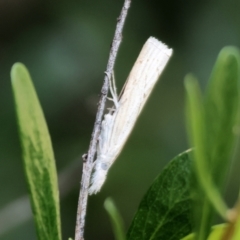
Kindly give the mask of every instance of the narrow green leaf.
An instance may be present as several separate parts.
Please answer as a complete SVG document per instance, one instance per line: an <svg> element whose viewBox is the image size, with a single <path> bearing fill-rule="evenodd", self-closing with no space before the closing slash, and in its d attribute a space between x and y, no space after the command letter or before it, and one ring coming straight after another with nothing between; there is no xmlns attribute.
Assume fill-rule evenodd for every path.
<svg viewBox="0 0 240 240"><path fill-rule="evenodd" d="M21 143L24 163L24 167L28 185L32 209L34 216L37 233L39 240L61 240L60 225L59 194L58 190L57 177L53 151L49 134L43 113L33 85L29 74L25 66L19 62L13 65L11 72L12 85L14 96Z"/></svg>
<svg viewBox="0 0 240 240"><path fill-rule="evenodd" d="M207 150L206 141L208 135L206 130L206 126L204 116L204 110L203 105L201 101L201 96L199 87L196 79L193 76L189 75L185 77L185 83L187 94L187 102L188 112L187 114L190 131L189 135L191 140L193 144L196 148L194 152L193 152L195 160L194 162L196 167L197 176L199 179L199 181L208 197L218 212L225 218L228 209L225 203L218 190L214 185L209 167Z"/></svg>
<svg viewBox="0 0 240 240"><path fill-rule="evenodd" d="M212 219L213 215L212 204L221 216L225 218L227 211L227 207L220 193L216 187L213 181L210 170L209 163L209 157L207 153L207 149L206 142L207 135L204 116L204 110L201 93L196 79L191 75L187 75L185 79L185 85L187 96L187 121L188 133L192 146L197 146L193 153L194 161L194 170L196 174L193 178L192 191L195 204L194 205L194 210L195 224L197 233L196 240L205 240L210 230L212 223ZM196 176L196 182L194 180Z"/></svg>
<svg viewBox="0 0 240 240"><path fill-rule="evenodd" d="M225 180L231 161L231 156L233 151L234 143L236 139L236 134L234 134L234 128L238 124L239 114L239 75L240 58L238 49L231 47L224 47L219 55L213 70L207 89L207 93L205 99L205 117L207 136L206 143L207 150L210 157L211 172L215 183L221 191L224 183L225 185Z"/></svg>
<svg viewBox="0 0 240 240"><path fill-rule="evenodd" d="M226 180L226 176L229 168L232 152L236 138L236 134L234 134L234 130L239 122L239 55L238 50L232 47L226 47L220 52L211 77L206 96L203 102L196 79L189 75L186 77L185 84L187 92L187 122L189 137L192 146L196 146L196 151L194 151L194 168L196 172L197 182L194 187L195 211L195 217L197 229L197 234L196 239L201 240L205 240L211 226L214 214L213 207L225 219L227 219L227 207L221 195L222 189Z"/></svg>
<svg viewBox="0 0 240 240"><path fill-rule="evenodd" d="M112 225L112 227L114 234L116 240L125 240L125 234L123 221L121 216L115 204L111 198L107 198L104 203L104 206L109 215Z"/></svg>
<svg viewBox="0 0 240 240"><path fill-rule="evenodd" d="M221 50L212 72L207 89L206 96L204 100L205 118L205 123L207 135L206 144L207 155L209 156L209 170L213 180L219 192L222 192L226 182L226 177L232 162L233 149L235 145L236 137L234 130L239 122L239 79L239 62L239 51L233 47L226 47ZM211 210L209 211L204 211L203 214L207 218L210 214Z"/></svg>
<svg viewBox="0 0 240 240"><path fill-rule="evenodd" d="M192 205L189 194L189 190L191 171L191 162L189 156L189 151L187 151L174 158L156 179L142 200L140 204L139 208L129 229L127 235L127 240L178 240L192 231L192 226L190 217Z"/></svg>

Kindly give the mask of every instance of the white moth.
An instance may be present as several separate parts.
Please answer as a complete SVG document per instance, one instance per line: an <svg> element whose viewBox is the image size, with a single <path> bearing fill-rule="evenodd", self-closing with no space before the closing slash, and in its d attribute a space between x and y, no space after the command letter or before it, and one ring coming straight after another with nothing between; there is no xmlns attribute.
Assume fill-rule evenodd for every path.
<svg viewBox="0 0 240 240"><path fill-rule="evenodd" d="M172 49L170 49L164 44L156 39L157 38L150 37L144 45L132 69L119 98L117 96L114 78L110 84L110 90L113 98L114 108L110 109L109 113L104 116L104 120L102 122L98 145L97 158L94 163L93 172L91 179L91 185L89 189L89 195L99 192L106 178L109 169L120 153L130 134L143 107L160 75L164 69L172 53Z"/></svg>

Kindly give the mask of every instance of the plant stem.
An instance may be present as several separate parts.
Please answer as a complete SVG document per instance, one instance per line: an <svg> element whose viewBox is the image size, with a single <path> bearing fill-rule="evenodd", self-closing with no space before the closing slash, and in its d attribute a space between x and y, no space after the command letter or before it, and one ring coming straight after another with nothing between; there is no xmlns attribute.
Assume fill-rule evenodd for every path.
<svg viewBox="0 0 240 240"><path fill-rule="evenodd" d="M86 212L88 196L88 189L89 187L91 174L93 166L93 162L96 151L97 143L99 134L106 101L109 87L108 76L112 74L117 54L120 44L122 40L122 34L123 28L126 18L131 2L131 0L125 0L122 10L118 19L114 36L110 51L109 57L106 69L105 74L103 85L101 91L101 95L98 106L98 110L97 112L89 148L86 161L84 161L83 166L80 193L78 203L77 215L75 233L75 240L84 240L84 232Z"/></svg>

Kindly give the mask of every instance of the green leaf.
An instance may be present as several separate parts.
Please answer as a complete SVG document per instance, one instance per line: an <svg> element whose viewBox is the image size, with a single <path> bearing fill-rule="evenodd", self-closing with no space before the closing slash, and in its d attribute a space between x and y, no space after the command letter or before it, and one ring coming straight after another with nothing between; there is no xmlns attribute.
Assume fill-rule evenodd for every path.
<svg viewBox="0 0 240 240"><path fill-rule="evenodd" d="M211 228L211 231L208 237L207 236L207 240L225 240L222 238L228 227L228 225L226 224L218 224L220 225L216 225ZM181 239L182 240L193 240L197 239L195 237L195 233L194 235L193 233Z"/></svg>
<svg viewBox="0 0 240 240"><path fill-rule="evenodd" d="M207 136L206 141L207 154L209 157L209 167L212 178L219 192L222 192L226 183L226 177L232 162L231 160L236 140L236 134L234 130L237 124L239 125L239 75L240 77L239 70L239 50L233 47L224 47L220 53L217 60L212 73L210 79L207 89L206 96L204 100L205 116L205 120ZM206 211L202 213L207 218L209 214Z"/></svg>
<svg viewBox="0 0 240 240"><path fill-rule="evenodd" d="M127 234L127 240L178 240L192 231L192 226L190 217L192 205L189 194L189 190L191 171L191 162L189 156L189 151L187 151L174 158L156 179L142 200L132 223Z"/></svg>
<svg viewBox="0 0 240 240"><path fill-rule="evenodd" d="M34 216L35 224L39 240L61 240L60 223L59 197L56 168L52 146L49 134L44 116L32 82L29 74L25 66L19 62L13 65L11 72L12 85L14 96L21 143L23 156L25 173L27 180L31 202L32 209Z"/></svg>
<svg viewBox="0 0 240 240"><path fill-rule="evenodd" d="M196 151L194 151L194 167L196 174L197 182L194 187L195 209L195 217L197 229L197 235L196 239L200 240L205 240L211 227L214 214L213 207L225 219L227 219L227 207L221 193L226 180L226 176L230 165L232 152L236 138L234 130L239 122L239 53L237 49L232 47L226 47L220 53L212 73L209 84L207 88L207 93L203 100L196 80L190 75L186 76L185 84L187 92L187 124L190 141L192 146L196 146Z"/></svg>
<svg viewBox="0 0 240 240"><path fill-rule="evenodd" d="M238 124L239 126L239 86L240 68L239 70L240 63L239 50L233 47L224 47L219 55L215 65L207 88L207 92L204 103L205 113L206 130L208 134L206 141L207 153L209 156L211 172L212 172L214 180L220 190L222 190L223 184L225 184L225 180L231 161L230 161L234 145L236 139L236 135L234 132L234 128Z"/></svg>
<svg viewBox="0 0 240 240"><path fill-rule="evenodd" d="M197 239L205 240L209 232L211 227L213 214L212 207L209 201L211 201L213 205L222 216L226 216L225 215L227 211L227 207L220 193L214 184L211 174L209 170L209 158L208 160L206 141L207 135L204 116L204 110L201 93L196 79L191 75L187 75L185 79L185 85L187 96L187 120L188 134L192 145L197 147L193 152L194 160L194 164L193 164L196 175L197 176L193 176L192 191L195 204L194 205L194 211L195 223L197 227ZM204 192L201 192L203 188Z"/></svg>
<svg viewBox="0 0 240 240"><path fill-rule="evenodd" d="M231 240L239 240L240 238L240 203L239 198L237 204L235 204L234 208L230 210L229 215L230 215L232 220L229 225L229 229L230 235L232 232L232 236Z"/></svg>
<svg viewBox="0 0 240 240"><path fill-rule="evenodd" d="M114 234L116 240L125 240L125 233L123 223L123 221L119 212L115 204L111 198L107 198L104 203L104 206L109 215L111 221Z"/></svg>
<svg viewBox="0 0 240 240"><path fill-rule="evenodd" d="M239 240L240 238L240 217L238 217L238 219L236 223L235 224L235 228L233 234L233 236L231 240Z"/></svg>

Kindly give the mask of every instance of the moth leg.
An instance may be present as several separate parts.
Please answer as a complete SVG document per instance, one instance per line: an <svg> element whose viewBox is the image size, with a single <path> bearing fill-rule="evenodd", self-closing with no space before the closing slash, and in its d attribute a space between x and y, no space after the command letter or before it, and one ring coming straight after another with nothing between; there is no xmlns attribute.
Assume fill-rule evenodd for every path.
<svg viewBox="0 0 240 240"><path fill-rule="evenodd" d="M100 133L98 137L97 152L97 158L99 158L102 154L106 154L106 153L109 149L108 150L109 140L110 140L113 123L114 117L112 114L108 113L109 114L105 114L104 118L101 124L101 129Z"/></svg>
<svg viewBox="0 0 240 240"><path fill-rule="evenodd" d="M112 96L112 98L107 98L112 101L113 101L114 104L116 109L117 109L119 105L117 91L115 82L115 78L113 73L111 74L110 74L107 72L104 73L106 74L108 78L110 91Z"/></svg>
<svg viewBox="0 0 240 240"><path fill-rule="evenodd" d="M112 73L112 79L111 77L112 81L111 80L112 84L112 88L117 101L118 101L118 96L117 91L115 78L114 71Z"/></svg>

